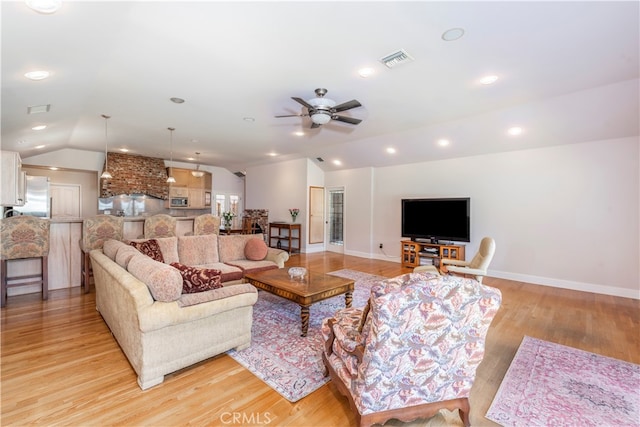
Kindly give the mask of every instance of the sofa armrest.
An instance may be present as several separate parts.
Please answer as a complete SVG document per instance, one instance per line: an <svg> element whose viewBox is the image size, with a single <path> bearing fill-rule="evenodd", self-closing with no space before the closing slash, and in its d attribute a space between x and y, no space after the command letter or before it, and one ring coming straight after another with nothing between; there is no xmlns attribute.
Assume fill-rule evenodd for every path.
<svg viewBox="0 0 640 427"><path fill-rule="evenodd" d="M284 268L284 264L289 258L289 254L285 251L280 249L274 248L268 248L267 255L265 259L273 262L277 264L279 268Z"/></svg>

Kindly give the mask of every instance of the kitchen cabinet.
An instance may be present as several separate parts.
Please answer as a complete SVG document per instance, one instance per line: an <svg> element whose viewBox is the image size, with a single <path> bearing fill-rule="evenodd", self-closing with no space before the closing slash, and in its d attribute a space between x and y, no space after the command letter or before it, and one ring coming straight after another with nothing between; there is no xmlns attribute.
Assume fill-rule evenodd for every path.
<svg viewBox="0 0 640 427"><path fill-rule="evenodd" d="M2 191L0 194L0 206L22 206L25 202L26 178L26 172L22 172L22 164L20 156L18 152L8 151L1 151L1 173Z"/></svg>

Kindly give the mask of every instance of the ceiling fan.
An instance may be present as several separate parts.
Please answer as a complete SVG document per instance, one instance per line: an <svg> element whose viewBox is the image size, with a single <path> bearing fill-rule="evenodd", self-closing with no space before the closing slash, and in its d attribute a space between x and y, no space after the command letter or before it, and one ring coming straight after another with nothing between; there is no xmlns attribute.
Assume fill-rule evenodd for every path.
<svg viewBox="0 0 640 427"><path fill-rule="evenodd" d="M359 124L362 120L345 116L341 116L335 113L362 106L359 101L353 100L337 105L335 101L324 97L328 90L323 88L319 88L315 90L316 97L306 101L295 96L291 98L307 108L307 114L285 115L274 116L277 118L288 117L310 117L312 121L311 128L317 128L324 124L328 123L329 121L334 120L355 125Z"/></svg>

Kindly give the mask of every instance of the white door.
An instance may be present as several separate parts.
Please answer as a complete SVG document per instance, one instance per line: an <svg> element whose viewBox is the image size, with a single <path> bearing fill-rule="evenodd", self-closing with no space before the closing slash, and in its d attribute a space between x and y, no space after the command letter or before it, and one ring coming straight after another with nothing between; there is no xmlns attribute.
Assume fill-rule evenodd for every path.
<svg viewBox="0 0 640 427"><path fill-rule="evenodd" d="M327 192L327 214L326 219L327 229L326 250L339 253L344 253L344 224L345 202L345 192L343 187L337 188L329 188Z"/></svg>
<svg viewBox="0 0 640 427"><path fill-rule="evenodd" d="M324 229L325 222L324 219L324 187L319 187L311 186L309 196L309 233L308 244L316 244L323 243L325 234Z"/></svg>
<svg viewBox="0 0 640 427"><path fill-rule="evenodd" d="M80 197L81 191L81 186L78 184L50 184L51 209L51 218L68 217L81 218L81 201Z"/></svg>

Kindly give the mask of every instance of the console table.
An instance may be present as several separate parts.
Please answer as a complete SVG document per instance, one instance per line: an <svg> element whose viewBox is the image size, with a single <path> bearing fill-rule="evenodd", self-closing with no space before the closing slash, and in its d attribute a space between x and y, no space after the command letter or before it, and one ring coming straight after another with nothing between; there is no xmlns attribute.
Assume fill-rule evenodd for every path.
<svg viewBox="0 0 640 427"><path fill-rule="evenodd" d="M268 245L273 248L283 249L290 253L299 253L301 248L301 224L296 223L276 222L271 222L269 225L269 238Z"/></svg>
<svg viewBox="0 0 640 427"><path fill-rule="evenodd" d="M425 243L408 240L403 240L401 243L401 261L402 267L408 267L412 268L422 265L430 265L428 264L421 264L421 260L431 260L436 267L439 267L440 260L444 258L446 259L465 260L465 245L445 244Z"/></svg>

